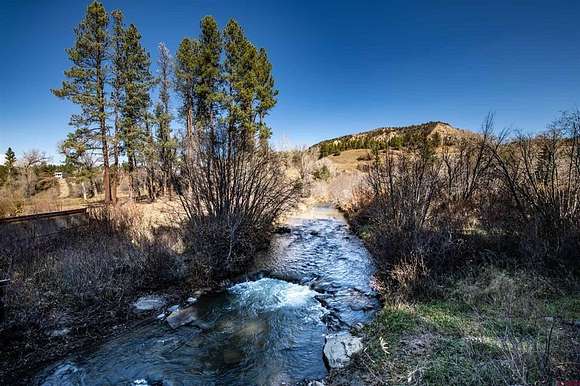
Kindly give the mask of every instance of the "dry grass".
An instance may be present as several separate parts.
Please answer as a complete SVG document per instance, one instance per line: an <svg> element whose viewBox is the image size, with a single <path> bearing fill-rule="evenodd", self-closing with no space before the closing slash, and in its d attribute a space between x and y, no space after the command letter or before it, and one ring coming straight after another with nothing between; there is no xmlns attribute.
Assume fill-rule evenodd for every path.
<svg viewBox="0 0 580 386"><path fill-rule="evenodd" d="M369 165L372 160L367 158L370 153L370 151L366 149L357 149L353 150L349 150L341 151L339 155L331 155L325 158L333 164L337 172L346 172L348 173L360 170L361 165Z"/></svg>
<svg viewBox="0 0 580 386"><path fill-rule="evenodd" d="M509 273L487 265L481 271L465 274L457 280L453 278L437 283L446 289L441 298L413 302L389 300L374 322L365 328L365 349L346 370L332 375L330 384L346 384L343 379L352 379L354 374L363 384L456 385L514 385L549 384L557 380L577 379L580 374L580 350L578 329L563 322L580 317L580 297L573 292L574 284L565 292L542 279L521 271Z"/></svg>
<svg viewBox="0 0 580 386"><path fill-rule="evenodd" d="M87 228L71 231L63 235L63 239L54 239L47 242L31 242L27 247L3 251L2 267L12 280L6 299L8 310L8 320L21 323L38 322L45 318L45 307L58 307L98 302L117 302L147 285L156 285L175 276L172 245L178 240L165 240L165 245L159 242L162 238L144 219L142 211L135 205L125 205L121 207L101 208L92 209L90 213L91 221Z"/></svg>

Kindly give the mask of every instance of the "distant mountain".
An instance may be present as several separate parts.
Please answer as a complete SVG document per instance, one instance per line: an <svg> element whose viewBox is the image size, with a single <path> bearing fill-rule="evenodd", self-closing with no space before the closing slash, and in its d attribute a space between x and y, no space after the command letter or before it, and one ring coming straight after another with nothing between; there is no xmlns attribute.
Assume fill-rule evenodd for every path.
<svg viewBox="0 0 580 386"><path fill-rule="evenodd" d="M386 149L387 147L396 148L401 148L414 145L426 140L435 146L443 144L451 145L462 139L475 138L477 134L470 131L456 128L445 122L437 121L401 127L384 127L355 134L347 135L323 141L311 146L320 150L320 157L324 157L331 154L346 150L359 149Z"/></svg>

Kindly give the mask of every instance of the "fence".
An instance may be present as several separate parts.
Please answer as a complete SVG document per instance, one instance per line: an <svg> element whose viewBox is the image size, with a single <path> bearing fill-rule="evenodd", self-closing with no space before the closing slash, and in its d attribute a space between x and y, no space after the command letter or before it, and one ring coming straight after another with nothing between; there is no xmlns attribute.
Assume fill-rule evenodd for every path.
<svg viewBox="0 0 580 386"><path fill-rule="evenodd" d="M15 246L25 241L34 241L38 239L47 238L67 230L87 225L88 223L87 208L61 211L22 216L12 217L0 219L0 247L6 247Z"/></svg>

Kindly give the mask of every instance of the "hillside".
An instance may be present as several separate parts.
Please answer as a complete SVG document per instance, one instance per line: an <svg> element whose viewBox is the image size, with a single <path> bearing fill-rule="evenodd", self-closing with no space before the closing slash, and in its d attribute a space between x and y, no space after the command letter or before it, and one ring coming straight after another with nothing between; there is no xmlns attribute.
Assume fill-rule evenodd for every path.
<svg viewBox="0 0 580 386"><path fill-rule="evenodd" d="M404 147L411 146L427 139L436 146L443 144L451 145L462 139L477 137L476 133L466 130L456 128L445 122L437 121L401 127L384 127L360 133L347 135L323 141L311 146L319 150L321 158L331 154L335 154L341 151L359 149L385 149L389 146L398 149Z"/></svg>

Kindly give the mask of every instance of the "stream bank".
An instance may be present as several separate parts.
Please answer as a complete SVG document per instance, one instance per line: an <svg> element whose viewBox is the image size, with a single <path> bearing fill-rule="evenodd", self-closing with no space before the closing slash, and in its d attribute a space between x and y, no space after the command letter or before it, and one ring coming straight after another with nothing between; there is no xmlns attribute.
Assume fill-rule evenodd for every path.
<svg viewBox="0 0 580 386"><path fill-rule="evenodd" d="M380 305L370 283L375 268L362 242L351 233L342 215L331 206L317 206L293 216L286 221L288 230L275 236L270 252L257 259L255 274L220 291L200 295L190 307L195 307L195 323L188 323L174 329L166 321L152 318L138 327L110 339L94 350L77 353L41 371L37 378L38 383L47 385L64 384L76 385L107 384L265 384L290 384L325 378L328 372L323 352L327 338L358 330L371 319Z"/></svg>

